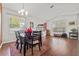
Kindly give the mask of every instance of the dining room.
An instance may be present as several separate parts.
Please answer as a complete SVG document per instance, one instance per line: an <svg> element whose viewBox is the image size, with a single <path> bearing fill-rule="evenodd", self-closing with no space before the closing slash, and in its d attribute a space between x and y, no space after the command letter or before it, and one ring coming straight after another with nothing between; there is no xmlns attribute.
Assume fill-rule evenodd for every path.
<svg viewBox="0 0 79 59"><path fill-rule="evenodd" d="M69 56L75 55L75 56L79 55L79 47L78 49L79 45L79 4L77 3L69 4L71 3L2 3L1 6L3 8L0 8L2 11L1 16L0 14L1 18L1 24L2 22L1 32L2 32L1 34L2 40L0 40L1 44L0 43L1 48L0 51L0 55L3 56L3 55L5 56L9 55L7 56L66 56L67 54L67 56L71 55Z"/></svg>

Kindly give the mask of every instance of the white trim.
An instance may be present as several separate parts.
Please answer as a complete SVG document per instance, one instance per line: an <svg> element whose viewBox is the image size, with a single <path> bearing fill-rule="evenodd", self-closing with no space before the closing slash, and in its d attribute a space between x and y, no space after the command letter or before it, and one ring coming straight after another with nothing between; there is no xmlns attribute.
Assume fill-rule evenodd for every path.
<svg viewBox="0 0 79 59"><path fill-rule="evenodd" d="M1 43L0 48L1 48L3 44L10 43L11 42L15 42L17 40L12 40L14 41L3 42Z"/></svg>
<svg viewBox="0 0 79 59"><path fill-rule="evenodd" d="M10 43L11 42L15 42L17 40L15 40L11 41L3 42L3 44Z"/></svg>

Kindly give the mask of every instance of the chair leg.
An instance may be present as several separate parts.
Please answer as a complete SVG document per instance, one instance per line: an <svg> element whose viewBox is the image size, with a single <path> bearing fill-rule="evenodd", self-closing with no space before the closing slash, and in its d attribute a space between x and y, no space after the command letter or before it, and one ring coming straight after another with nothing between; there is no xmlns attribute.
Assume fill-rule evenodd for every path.
<svg viewBox="0 0 79 59"><path fill-rule="evenodd" d="M40 44L42 47L42 41L41 39Z"/></svg>
<svg viewBox="0 0 79 59"><path fill-rule="evenodd" d="M20 54L22 50L22 43L20 46Z"/></svg>
<svg viewBox="0 0 79 59"><path fill-rule="evenodd" d="M15 47L16 45L16 49L18 49L19 46L18 39L16 41Z"/></svg>
<svg viewBox="0 0 79 59"><path fill-rule="evenodd" d="M23 49L24 57L26 54L26 44L24 44Z"/></svg>
<svg viewBox="0 0 79 59"><path fill-rule="evenodd" d="M32 44L31 48L32 56L33 54L33 46Z"/></svg>
<svg viewBox="0 0 79 59"><path fill-rule="evenodd" d="M28 43L27 45L27 50L28 48Z"/></svg>
<svg viewBox="0 0 79 59"><path fill-rule="evenodd" d="M39 48L39 52L41 50L40 45L41 44L38 44Z"/></svg>
<svg viewBox="0 0 79 59"><path fill-rule="evenodd" d="M16 44L16 49L18 49L19 45L20 44Z"/></svg>

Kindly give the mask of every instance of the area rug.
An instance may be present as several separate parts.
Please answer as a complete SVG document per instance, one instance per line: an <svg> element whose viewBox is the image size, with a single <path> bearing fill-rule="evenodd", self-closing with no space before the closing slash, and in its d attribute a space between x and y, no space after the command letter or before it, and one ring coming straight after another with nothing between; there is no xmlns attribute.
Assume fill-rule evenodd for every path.
<svg viewBox="0 0 79 59"><path fill-rule="evenodd" d="M48 52L49 48L45 45L44 44L41 48L40 52L39 49L39 47L38 46L34 47L33 53L34 51L33 56L40 56L44 54L44 52L45 54L47 50ZM20 53L19 50L16 49L15 43L11 44L10 45L10 55L13 56L23 56L23 52ZM26 53L26 56L32 56L31 51L31 49L29 48Z"/></svg>

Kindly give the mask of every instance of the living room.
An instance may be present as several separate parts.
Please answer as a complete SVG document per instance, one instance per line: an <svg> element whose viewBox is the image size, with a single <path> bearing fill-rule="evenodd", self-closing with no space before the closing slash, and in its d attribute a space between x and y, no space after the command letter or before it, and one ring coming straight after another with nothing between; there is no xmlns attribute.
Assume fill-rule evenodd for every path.
<svg viewBox="0 0 79 59"><path fill-rule="evenodd" d="M14 56L20 56L18 55L22 56L24 55L25 56L29 55L30 56L35 55L33 56L37 55L40 56L44 55L42 56L48 55L46 56L55 55L60 55L58 56L67 55L69 56L74 55L79 55L78 51L78 47L79 41L78 42L79 37L78 32L79 34L79 4L77 3L71 3L73 4L67 3L2 3L1 5L0 3L1 9L0 7L1 11L1 16L0 14L1 20L1 35L0 35L2 39L0 41L1 43L0 44L1 46L0 55L5 55L3 56L7 55ZM35 47L33 48L37 50L32 51L33 52L35 53L31 55L31 51L29 53L29 51L24 54L23 54L24 52L23 51L25 50L22 50L22 53L18 52L20 50L16 50L16 43L17 39L15 33L15 31L23 31L27 28L31 27L33 31L42 31L41 35L42 37L43 44L41 48L41 51L40 51L36 48ZM8 48L8 52L4 53L5 50L6 52ZM69 46L70 46L70 48L66 48ZM71 48L75 48L74 50ZM72 54L70 53L72 50ZM64 50L67 49L67 51ZM63 49L58 49L61 48ZM4 52L1 52L2 51ZM57 51L59 52L56 52Z"/></svg>

